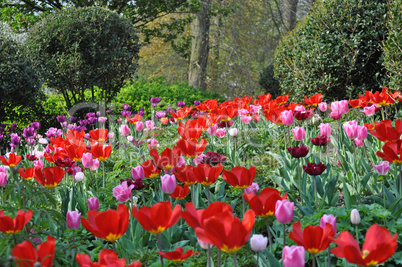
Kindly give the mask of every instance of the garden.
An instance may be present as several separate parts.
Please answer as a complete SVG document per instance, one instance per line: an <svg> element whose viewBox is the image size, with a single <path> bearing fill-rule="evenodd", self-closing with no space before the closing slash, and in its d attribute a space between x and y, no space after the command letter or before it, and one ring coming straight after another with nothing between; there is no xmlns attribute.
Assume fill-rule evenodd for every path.
<svg viewBox="0 0 402 267"><path fill-rule="evenodd" d="M378 1L346 0L201 1L197 0L111 1L101 2L68 0L64 2L0 0L0 266L36 267L67 266L150 266L264 267L343 266L402 266L402 79L401 0Z"/></svg>

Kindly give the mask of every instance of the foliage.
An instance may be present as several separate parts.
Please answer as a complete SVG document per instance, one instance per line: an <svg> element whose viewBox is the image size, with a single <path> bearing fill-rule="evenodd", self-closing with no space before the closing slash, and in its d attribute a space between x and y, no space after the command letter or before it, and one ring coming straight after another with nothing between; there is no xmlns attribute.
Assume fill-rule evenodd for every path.
<svg viewBox="0 0 402 267"><path fill-rule="evenodd" d="M328 100L339 99L354 96L366 90L380 89L386 81L385 70L382 65L382 52L379 46L386 36L386 26L387 6L386 1L340 0L319 1L308 16L305 22L301 24L284 38L276 49L274 65L276 74L279 80L282 93L291 93L292 99L299 99L306 95L310 95L318 92L324 94Z"/></svg>
<svg viewBox="0 0 402 267"><path fill-rule="evenodd" d="M103 88L102 99L107 102L118 92L125 80L131 76L136 69L136 61L139 50L138 39L133 27L129 21L111 11L96 7L74 9L70 8L53 13L47 16L30 31L26 46L34 59L37 67L40 68L41 77L48 87L56 89L65 98L68 108L76 103L84 100L84 91L92 88L92 98L95 98L93 87L97 86Z"/></svg>
<svg viewBox="0 0 402 267"><path fill-rule="evenodd" d="M32 99L36 99L39 95L40 84L39 79L33 67L31 62L22 47L10 39L2 35L0 38L0 107L1 105L0 114L0 122L10 118L10 113L14 108L23 106L26 108L32 107L35 103Z"/></svg>
<svg viewBox="0 0 402 267"><path fill-rule="evenodd" d="M274 72L274 68L273 64L271 64L264 68L260 74L259 84L261 88L265 89L265 93L270 93L274 99L280 95L279 85L279 80L275 77Z"/></svg>
<svg viewBox="0 0 402 267"><path fill-rule="evenodd" d="M166 81L165 77L159 77L148 81L141 79L129 82L124 86L116 97L116 101L113 103L120 109L122 104L129 104L133 110L138 110L140 107L145 109L146 114L150 114L150 97L161 98L161 102L158 106L159 109L166 109L166 107L176 107L177 101L184 101L188 105L194 105L194 101L204 101L211 98L214 98L220 101L224 100L219 95L215 94L204 93L201 91L187 85L187 83L179 82L170 83Z"/></svg>
<svg viewBox="0 0 402 267"><path fill-rule="evenodd" d="M402 0L395 0L390 3L390 8L388 24L388 39L384 43L383 49L384 51L384 65L387 70L390 77L389 88L393 90L401 90L402 86L402 21Z"/></svg>

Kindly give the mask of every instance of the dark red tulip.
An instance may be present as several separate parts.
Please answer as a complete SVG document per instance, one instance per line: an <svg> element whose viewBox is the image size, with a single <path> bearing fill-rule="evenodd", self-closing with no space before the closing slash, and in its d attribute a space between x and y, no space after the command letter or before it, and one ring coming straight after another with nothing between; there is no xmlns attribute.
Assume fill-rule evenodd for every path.
<svg viewBox="0 0 402 267"><path fill-rule="evenodd" d="M302 144L301 146L295 147L288 147L288 151L291 155L292 157L297 158L305 157L309 153L309 149L306 145Z"/></svg>
<svg viewBox="0 0 402 267"><path fill-rule="evenodd" d="M319 164L313 163L307 163L307 167L306 165L303 165L303 168L306 173L313 176L321 175L325 170L326 169L326 165L325 165L320 162Z"/></svg>
<svg viewBox="0 0 402 267"><path fill-rule="evenodd" d="M324 135L321 135L314 138L315 139L310 139L313 144L313 145L320 146L326 146L330 141L330 137L328 137Z"/></svg>

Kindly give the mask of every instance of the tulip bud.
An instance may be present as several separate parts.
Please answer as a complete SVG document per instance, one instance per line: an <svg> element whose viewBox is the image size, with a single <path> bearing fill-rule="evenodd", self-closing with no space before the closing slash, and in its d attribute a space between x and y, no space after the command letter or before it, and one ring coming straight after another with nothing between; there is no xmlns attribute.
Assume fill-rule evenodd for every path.
<svg viewBox="0 0 402 267"><path fill-rule="evenodd" d="M238 133L238 129L236 128L230 128L229 131L228 130L230 136L236 136Z"/></svg>
<svg viewBox="0 0 402 267"><path fill-rule="evenodd" d="M318 104L318 106L320 110L320 111L325 112L327 109L327 103L326 102L322 102Z"/></svg>
<svg viewBox="0 0 402 267"><path fill-rule="evenodd" d="M320 134L328 137L331 135L331 128L329 123L322 123L319 125L320 133Z"/></svg>
<svg viewBox="0 0 402 267"><path fill-rule="evenodd" d="M263 236L264 235L258 235L254 234L251 238L250 240L250 244L251 248L254 252L264 251L266 249L268 241L268 238Z"/></svg>
<svg viewBox="0 0 402 267"><path fill-rule="evenodd" d="M290 202L286 199L282 200L277 200L275 208L275 216L278 221L283 224L288 224L292 221L293 217L294 202Z"/></svg>
<svg viewBox="0 0 402 267"><path fill-rule="evenodd" d="M127 137L128 142L132 142L134 140L133 136L130 135L128 136Z"/></svg>
<svg viewBox="0 0 402 267"><path fill-rule="evenodd" d="M143 126L144 126L143 122L139 121L135 124L135 127L136 131L142 131L143 130Z"/></svg>
<svg viewBox="0 0 402 267"><path fill-rule="evenodd" d="M302 141L305 137L305 129L302 127L296 127L292 129L292 131L294 135L295 140L300 141Z"/></svg>
<svg viewBox="0 0 402 267"><path fill-rule="evenodd" d="M162 188L162 191L167 194L170 194L174 192L176 188L176 184L177 185L175 176L167 174L161 177Z"/></svg>
<svg viewBox="0 0 402 267"><path fill-rule="evenodd" d="M0 172L0 186L6 186L7 184L7 173L5 172Z"/></svg>
<svg viewBox="0 0 402 267"><path fill-rule="evenodd" d="M282 112L281 111L281 116L283 125L289 126L293 124L294 119L293 116L293 112L290 110L286 110Z"/></svg>
<svg viewBox="0 0 402 267"><path fill-rule="evenodd" d="M333 215L332 214L328 215L324 214L321 218L320 222L320 226L323 230L324 229L327 223L331 225L334 232L335 233L337 232L336 217Z"/></svg>
<svg viewBox="0 0 402 267"><path fill-rule="evenodd" d="M128 136L129 134L129 130L128 125L124 124L122 125L121 125L119 129L121 134L124 136Z"/></svg>
<svg viewBox="0 0 402 267"><path fill-rule="evenodd" d="M134 180L143 180L145 176L143 167L140 165L137 166L132 168L132 176Z"/></svg>
<svg viewBox="0 0 402 267"><path fill-rule="evenodd" d="M354 141L357 147L362 147L364 144L363 140L361 140L357 138L355 138Z"/></svg>
<svg viewBox="0 0 402 267"><path fill-rule="evenodd" d="M374 169L376 170L379 175L387 175L387 173L388 173L390 169L389 162L385 161L381 161L378 165L374 165Z"/></svg>
<svg viewBox="0 0 402 267"><path fill-rule="evenodd" d="M82 163L85 168L91 168L93 164L94 161L93 160L92 153L83 153L82 158Z"/></svg>
<svg viewBox="0 0 402 267"><path fill-rule="evenodd" d="M151 129L155 128L154 127L154 122L151 120L147 120L145 123L146 128Z"/></svg>
<svg viewBox="0 0 402 267"><path fill-rule="evenodd" d="M252 185L244 189L245 193L247 194L252 193L256 194L259 189L258 183L254 182L253 181Z"/></svg>
<svg viewBox="0 0 402 267"><path fill-rule="evenodd" d="M213 246L201 240L197 237L197 240L201 248L206 249L208 249L208 245L210 245L211 248Z"/></svg>
<svg viewBox="0 0 402 267"><path fill-rule="evenodd" d="M113 139L115 134L113 133L115 132L110 132L109 134L108 132L108 137L109 139Z"/></svg>
<svg viewBox="0 0 402 267"><path fill-rule="evenodd" d="M304 267L305 265L305 250L303 246L294 246L288 247L290 246L286 246L283 248L282 257L284 267Z"/></svg>
<svg viewBox="0 0 402 267"><path fill-rule="evenodd" d="M80 223L81 213L80 213L77 211L68 211L67 214L67 227L70 229L78 229L80 227Z"/></svg>
<svg viewBox="0 0 402 267"><path fill-rule="evenodd" d="M226 133L226 129L224 128L220 128L216 130L216 135L217 137L222 138L224 137Z"/></svg>
<svg viewBox="0 0 402 267"><path fill-rule="evenodd" d="M361 220L360 215L357 209L353 209L351 212L351 223L355 225L360 224Z"/></svg>
<svg viewBox="0 0 402 267"><path fill-rule="evenodd" d="M99 209L99 202L97 198L95 197L91 197L93 198L89 198L88 201L88 208L89 210L98 211Z"/></svg>

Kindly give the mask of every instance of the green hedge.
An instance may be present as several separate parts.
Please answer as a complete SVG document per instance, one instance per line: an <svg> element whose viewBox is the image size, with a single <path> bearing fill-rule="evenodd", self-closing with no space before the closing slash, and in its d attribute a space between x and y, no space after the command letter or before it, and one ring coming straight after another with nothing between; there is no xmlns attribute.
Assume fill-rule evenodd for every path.
<svg viewBox="0 0 402 267"><path fill-rule="evenodd" d="M395 90L402 90L402 0L395 0L391 2L390 8L388 24L388 38L384 45L384 65L387 70L390 77L389 88Z"/></svg>
<svg viewBox="0 0 402 267"><path fill-rule="evenodd" d="M385 0L377 1L355 0L326 0L317 2L305 21L285 37L277 47L274 59L275 73L280 82L282 94L291 93L292 100L301 100L303 96L318 93L324 94L327 100L343 99L353 97L365 90L373 90L380 89L386 82L386 71L382 64L382 53L381 44L387 35L386 22L388 8Z"/></svg>

